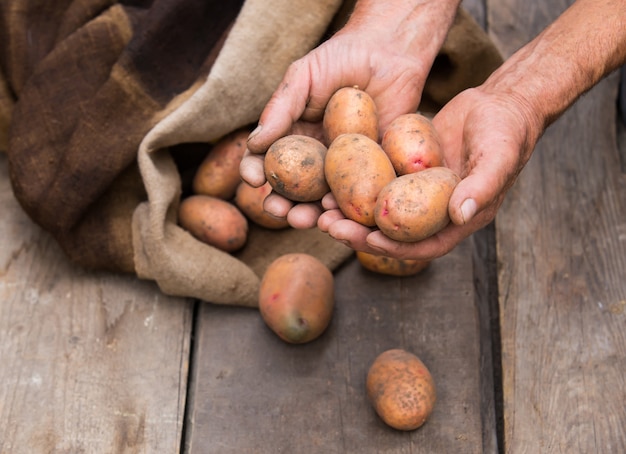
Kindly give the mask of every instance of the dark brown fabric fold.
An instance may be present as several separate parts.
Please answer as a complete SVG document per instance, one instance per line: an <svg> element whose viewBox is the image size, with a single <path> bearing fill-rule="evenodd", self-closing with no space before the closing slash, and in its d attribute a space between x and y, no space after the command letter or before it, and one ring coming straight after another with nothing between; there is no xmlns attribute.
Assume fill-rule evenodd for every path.
<svg viewBox="0 0 626 454"><path fill-rule="evenodd" d="M132 206L108 206L122 189L114 184L123 173L133 173L138 146L145 135L167 113L173 98L183 98L207 76L229 29L241 8L242 0L166 0L125 2L87 1L41 1L15 0L3 2L0 13L3 26L2 66L17 101L13 109L8 150L11 180L15 194L25 210L37 223L54 235L72 258L85 265L133 271L132 251L118 246L110 235L112 230L120 233L113 238L125 238L125 245L130 243ZM123 186L124 190L132 189L128 201L146 198L140 184Z"/></svg>

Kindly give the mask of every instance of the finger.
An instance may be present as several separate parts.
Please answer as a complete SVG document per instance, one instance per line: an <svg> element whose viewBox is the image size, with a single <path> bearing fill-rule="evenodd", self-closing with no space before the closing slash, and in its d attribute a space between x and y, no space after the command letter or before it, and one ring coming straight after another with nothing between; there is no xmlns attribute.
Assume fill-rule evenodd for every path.
<svg viewBox="0 0 626 454"><path fill-rule="evenodd" d="M263 205L264 210L270 215L280 219L286 219L289 212L293 206L293 202L273 192L265 198Z"/></svg>
<svg viewBox="0 0 626 454"><path fill-rule="evenodd" d="M513 182L517 173L517 160L512 158L513 153L501 152L490 152L485 158L479 160L466 177L457 184L451 196L448 206L449 215L453 223L457 225L465 225L471 222L475 216L484 210L491 207L499 202Z"/></svg>
<svg viewBox="0 0 626 454"><path fill-rule="evenodd" d="M412 243L395 241L386 236L380 231L373 231L366 239L367 245L379 254L399 259L430 260L443 256L451 251L464 239L471 234L474 230L468 226L459 227L453 224L451 224L438 233L424 240Z"/></svg>
<svg viewBox="0 0 626 454"><path fill-rule="evenodd" d="M320 230L324 232L328 232L330 225L339 220L345 219L345 217L341 211L337 209L332 209L326 211L321 214L318 220L317 225Z"/></svg>
<svg viewBox="0 0 626 454"><path fill-rule="evenodd" d="M326 210L330 210L339 209L338 205L334 196L331 192L329 192L323 197L321 201L322 207Z"/></svg>
<svg viewBox="0 0 626 454"><path fill-rule="evenodd" d="M328 232L330 236L356 250L368 251L372 251L366 240L368 235L372 232L372 229L368 227L351 220L343 218L329 225Z"/></svg>
<svg viewBox="0 0 626 454"><path fill-rule="evenodd" d="M294 228L299 229L307 229L315 227L319 218L322 213L322 209L320 205L315 203L301 203L293 206L293 208L288 212L287 219L288 223Z"/></svg>
<svg viewBox="0 0 626 454"><path fill-rule="evenodd" d="M254 187L260 187L267 181L264 172L264 157L261 155L255 155L246 150L239 166L240 175L245 182Z"/></svg>
<svg viewBox="0 0 626 454"><path fill-rule="evenodd" d="M278 88L271 97L260 116L258 125L248 138L248 147L252 153L264 153L273 142L289 133L293 125L301 116L305 108L309 94L309 84L310 76L307 68L301 59L289 66Z"/></svg>

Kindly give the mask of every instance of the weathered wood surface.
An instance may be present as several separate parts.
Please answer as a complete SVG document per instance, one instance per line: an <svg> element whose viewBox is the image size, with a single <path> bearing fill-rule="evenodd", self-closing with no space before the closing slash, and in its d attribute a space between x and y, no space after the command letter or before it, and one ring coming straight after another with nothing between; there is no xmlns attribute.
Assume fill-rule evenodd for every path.
<svg viewBox="0 0 626 454"><path fill-rule="evenodd" d="M0 156L0 454L57 452L116 453L137 452L172 453L199 453L447 453L497 453L496 422L502 398L504 418L500 448L509 453L626 453L626 144L617 150L615 105L619 75L614 74L586 95L547 132L498 215L495 231L486 228L416 278L391 278L368 273L353 259L336 273L337 307L330 330L312 344L291 347L278 339L262 322L256 310L200 304L195 317L190 301L163 296L154 285L134 278L81 271L68 263L52 239L28 220L11 195L6 174L6 157ZM367 367L380 351L399 346L416 352L430 368L438 384L439 400L432 418L418 431L404 434L385 427L366 400L364 386ZM505 56L522 46L571 3L512 0L464 0L464 5L486 26ZM497 241L497 264L494 259L492 235Z"/></svg>
<svg viewBox="0 0 626 454"><path fill-rule="evenodd" d="M497 217L496 228L498 254L505 428L505 450L511 453L626 453L626 178L616 145L616 108L618 74L614 74L591 91L547 131ZM521 0L488 0L490 33L507 56L534 36L572 2L568 1L544 2Z"/></svg>
<svg viewBox="0 0 626 454"><path fill-rule="evenodd" d="M0 153L0 316L0 454L78 453L176 453L180 448L185 407L192 314L190 303L184 299L166 297L152 284L131 277L81 271L69 264L53 240L27 218L13 197L8 180L6 155Z"/></svg>
<svg viewBox="0 0 626 454"><path fill-rule="evenodd" d="M467 242L453 253L436 261L422 274L409 278L396 278L374 274L363 269L356 260L351 260L335 274L336 310L330 327L320 338L310 344L294 346L286 344L265 326L257 310L239 310L205 304L200 307L195 335L196 345L192 375L188 448L190 453L269 453L284 452L329 453L414 452L437 453L491 453L483 447L483 424L491 424L490 434L495 432L493 422L482 422L479 323L473 284L471 245ZM368 367L377 355L385 350L400 347L416 353L430 369L438 386L438 402L430 420L417 431L407 433L396 431L384 425L366 399L365 380Z"/></svg>

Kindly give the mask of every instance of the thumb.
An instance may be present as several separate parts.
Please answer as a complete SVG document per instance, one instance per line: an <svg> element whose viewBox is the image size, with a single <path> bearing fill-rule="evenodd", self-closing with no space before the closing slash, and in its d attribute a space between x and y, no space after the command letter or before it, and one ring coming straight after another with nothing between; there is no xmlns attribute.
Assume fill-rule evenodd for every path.
<svg viewBox="0 0 626 454"><path fill-rule="evenodd" d="M466 177L459 182L453 191L448 206L448 212L453 223L457 225L465 225L469 223L482 212L486 210L491 210L490 215L495 216L495 211L501 202L505 193L512 184L517 172L511 171L508 164L490 158L482 161L474 167Z"/></svg>
<svg viewBox="0 0 626 454"><path fill-rule="evenodd" d="M258 127L249 135L247 146L252 153L264 153L273 142L289 133L293 125L301 116L305 109L309 92L309 77L305 67L297 60L287 70L280 84L266 105L260 116Z"/></svg>

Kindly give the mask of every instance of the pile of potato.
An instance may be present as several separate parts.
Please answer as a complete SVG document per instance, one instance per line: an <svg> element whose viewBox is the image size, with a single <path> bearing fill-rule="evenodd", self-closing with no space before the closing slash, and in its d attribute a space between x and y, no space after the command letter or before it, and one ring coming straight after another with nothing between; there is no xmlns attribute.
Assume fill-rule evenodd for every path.
<svg viewBox="0 0 626 454"><path fill-rule="evenodd" d="M345 87L336 92L327 105L323 120L326 145L318 140L304 135L290 135L277 140L267 151L264 162L267 184L255 189L240 179L239 168L250 130L245 129L231 134L216 144L197 170L193 182L193 194L180 202L179 224L200 240L227 252L234 252L246 245L248 220L266 228L277 229L288 228L287 222L267 215L263 209L263 201L272 190L295 202L315 202L331 191L345 217L369 227L377 228L394 240L406 242L419 241L437 233L450 222L447 207L453 189L461 179L443 164L443 155L437 133L429 119L418 113L401 115L392 123L379 142L377 109L371 97L357 87ZM259 312L266 325L285 342L296 344L309 342L319 337L329 325L334 308L334 284L332 272L314 256L300 253L282 255L269 265L262 278L259 294ZM398 348L381 353L370 366L366 381L367 395L377 413L386 424L398 430L412 430L421 426L432 412L436 398L434 381L425 365L412 353ZM358 252L356 256L363 267L373 272L398 276L414 275L428 266L428 261L404 260Z"/></svg>
<svg viewBox="0 0 626 454"><path fill-rule="evenodd" d="M460 180L459 176L446 167L438 135L430 120L419 113L401 115L393 121L379 143L377 107L371 97L357 87L343 87L332 96L324 112L323 125L326 144L307 136L293 135L281 138L268 149L265 160L265 177L275 192L295 202L311 202L320 200L330 190L344 216L363 225L379 229L390 238L404 242L416 242L434 235L449 224L448 205L453 189ZM366 382L367 394L376 412L386 424L399 430L413 430L421 426L432 412L436 399L436 389L430 372L416 355L401 349L393 349L380 354L370 366ZM330 319L326 317L332 306L327 299L315 295L317 306L304 305L301 309L277 310L278 300L294 293L285 291L294 283L293 276L283 280L282 286L264 285L261 302L261 312L268 323L285 341L294 342L294 332L300 337L303 331L313 331L315 338L322 333ZM378 273L400 276L414 275L428 266L430 261L402 260L357 251L357 258L365 268ZM333 284L326 276L319 289ZM298 291L305 292L305 286L301 286ZM330 299L331 291L325 293Z"/></svg>
<svg viewBox="0 0 626 454"><path fill-rule="evenodd" d="M417 112L399 116L391 123L379 143L377 108L372 98L357 87L343 87L330 98L323 117L323 128L327 147L318 140L306 136L292 135L281 138L270 147L265 158L265 174L274 191L293 201L308 202L319 200L330 190L345 217L369 227L375 227L394 240L406 242L420 241L439 232L449 223L448 204L452 191L460 179L453 171L444 166L443 154L437 132L428 118ZM378 273L397 275L414 275L429 264L421 261L399 261L392 258L360 253L356 255L364 267Z"/></svg>
<svg viewBox="0 0 626 454"><path fill-rule="evenodd" d="M249 226L248 221L269 229L284 229L289 227L286 220L277 219L267 214L263 209L263 201L271 191L269 183L255 189L240 178L239 166L246 148L247 139L250 132L249 128L243 128L228 135L217 142L203 160L195 172L192 183L193 194L183 199L180 204L178 214L178 221L181 226L199 240L226 252L236 252L246 244Z"/></svg>

